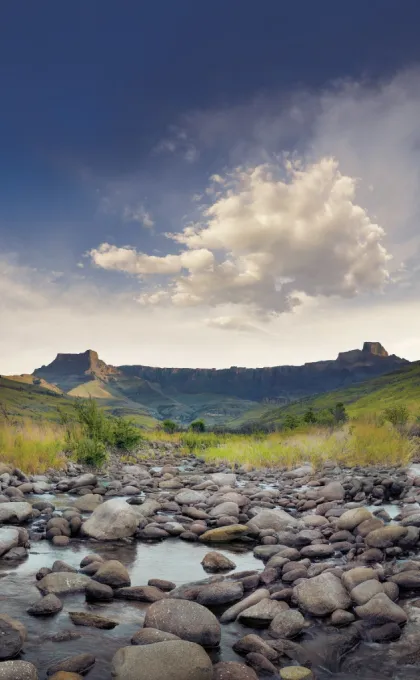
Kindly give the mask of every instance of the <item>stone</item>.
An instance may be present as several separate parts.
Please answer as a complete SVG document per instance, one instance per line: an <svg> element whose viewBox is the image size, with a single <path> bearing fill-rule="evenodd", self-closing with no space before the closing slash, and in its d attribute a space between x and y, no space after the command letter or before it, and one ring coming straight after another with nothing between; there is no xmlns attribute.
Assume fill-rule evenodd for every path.
<svg viewBox="0 0 420 680"><path fill-rule="evenodd" d="M291 666L280 669L280 676L281 680L313 680L314 676L311 670L305 667L299 666Z"/></svg>
<svg viewBox="0 0 420 680"><path fill-rule="evenodd" d="M94 579L100 583L111 586L113 588L120 588L126 586L130 586L131 583L128 571L122 563L116 560L110 560L103 563L95 573Z"/></svg>
<svg viewBox="0 0 420 680"><path fill-rule="evenodd" d="M16 501L17 502L12 501L12 502L0 504L0 523L6 523L10 522L15 523L21 523L26 521L32 516L33 510L31 503Z"/></svg>
<svg viewBox="0 0 420 680"><path fill-rule="evenodd" d="M27 609L28 613L34 616L48 616L53 615L57 613L63 609L63 605L60 599L59 599L55 594L51 593L41 598Z"/></svg>
<svg viewBox="0 0 420 680"><path fill-rule="evenodd" d="M150 605L146 612L144 628L150 627L174 634L184 640L196 643L209 648L216 647L220 644L221 632L221 627L214 614L198 603L185 600L171 599L165 599Z"/></svg>
<svg viewBox="0 0 420 680"><path fill-rule="evenodd" d="M409 570L393 575L389 580L390 582L395 584L403 589L414 590L420 589L420 570Z"/></svg>
<svg viewBox="0 0 420 680"><path fill-rule="evenodd" d="M292 638L299 634L303 629L305 625L305 620L301 613L294 609L287 609L276 614L269 627L269 634L274 638Z"/></svg>
<svg viewBox="0 0 420 680"><path fill-rule="evenodd" d="M198 594L196 601L200 604L209 607L219 606L224 604L228 604L240 600L243 595L243 584L239 581L223 581L225 582L213 583L203 587Z"/></svg>
<svg viewBox="0 0 420 680"><path fill-rule="evenodd" d="M77 499L74 503L74 507L83 512L92 512L103 502L102 497L98 494L87 494Z"/></svg>
<svg viewBox="0 0 420 680"><path fill-rule="evenodd" d="M367 603L371 598L378 594L383 592L383 587L381 583L377 580L372 579L364 582L355 587L350 593L352 600L358 605L363 605Z"/></svg>
<svg viewBox="0 0 420 680"><path fill-rule="evenodd" d="M26 629L20 622L4 614L0 614L0 661L12 659L18 655L22 648L26 638Z"/></svg>
<svg viewBox="0 0 420 680"><path fill-rule="evenodd" d="M18 546L19 542L19 532L17 528L11 527L0 527L0 557L6 553L13 548Z"/></svg>
<svg viewBox="0 0 420 680"><path fill-rule="evenodd" d="M256 634L249 634L235 641L233 648L238 654L247 654L253 652L261 654L271 661L276 661L278 657L278 653L266 641Z"/></svg>
<svg viewBox="0 0 420 680"><path fill-rule="evenodd" d="M352 531L359 525L363 522L374 519L373 515L365 508L362 507L349 510L345 512L338 518L337 523L337 528L340 530L345 530Z"/></svg>
<svg viewBox="0 0 420 680"><path fill-rule="evenodd" d="M134 586L132 587L123 587L115 591L115 597L121 599L153 603L166 598L168 594L153 586Z"/></svg>
<svg viewBox="0 0 420 680"><path fill-rule="evenodd" d="M248 532L248 526L244 525L235 524L233 525L211 529L202 534L199 538L200 542L219 543L227 543L239 539Z"/></svg>
<svg viewBox="0 0 420 680"><path fill-rule="evenodd" d="M96 488L97 482L97 478L94 474L90 473L86 473L81 475L76 478L69 480L69 488L74 489L91 486Z"/></svg>
<svg viewBox="0 0 420 680"><path fill-rule="evenodd" d="M10 660L6 661L0 662L0 680L38 680L37 668L31 663L19 660Z"/></svg>
<svg viewBox="0 0 420 680"><path fill-rule="evenodd" d="M85 535L98 540L114 540L131 536L136 532L139 520L138 515L133 507L126 503L123 499L114 498L100 504L93 512L91 516L82 526L82 531Z"/></svg>
<svg viewBox="0 0 420 680"><path fill-rule="evenodd" d="M85 592L86 600L89 602L105 601L109 601L113 599L114 595L113 589L109 586L105 584L100 583L93 581L86 586Z"/></svg>
<svg viewBox="0 0 420 680"><path fill-rule="evenodd" d="M181 640L170 640L146 645L126 647L119 649L112 659L112 675L115 680L164 680L212 680L213 668L210 659L204 650L197 644Z"/></svg>
<svg viewBox="0 0 420 680"><path fill-rule="evenodd" d="M334 555L335 549L334 545L328 544L312 544L302 548L300 552L302 557L313 558L322 558L329 557Z"/></svg>
<svg viewBox="0 0 420 680"><path fill-rule="evenodd" d="M47 669L47 675L50 676L60 671L64 671L74 673L84 674L93 667L96 661L95 656L85 653L69 657L68 657L54 664Z"/></svg>
<svg viewBox="0 0 420 680"><path fill-rule="evenodd" d="M209 513L210 517L219 518L225 516L230 516L237 517L239 514L239 508L236 503L227 501L219 504L212 508Z"/></svg>
<svg viewBox="0 0 420 680"><path fill-rule="evenodd" d="M206 572L214 573L232 570L236 568L236 564L220 552L213 551L206 554L201 562L202 565Z"/></svg>
<svg viewBox="0 0 420 680"><path fill-rule="evenodd" d="M257 628L268 626L276 616L279 613L284 609L288 609L289 608L286 602L273 600L269 598L264 598L257 603L239 613L238 620L241 624Z"/></svg>
<svg viewBox="0 0 420 680"><path fill-rule="evenodd" d="M226 486L233 487L236 483L236 475L233 473L214 473L209 475L209 479L214 482L217 486L221 487Z"/></svg>
<svg viewBox="0 0 420 680"><path fill-rule="evenodd" d="M149 579L148 584L149 586L153 586L157 588L166 592L168 592L175 589L177 585L173 582L163 579L155 579L151 578L153 579Z"/></svg>
<svg viewBox="0 0 420 680"><path fill-rule="evenodd" d="M368 581L374 579L378 580L378 573L374 569L365 567L357 567L345 572L342 576L342 581L345 587L350 591L363 582Z"/></svg>
<svg viewBox="0 0 420 680"><path fill-rule="evenodd" d="M261 588L234 605L225 611L222 615L220 619L221 623L228 623L232 621L236 620L240 613L251 607L261 601L270 597L270 593L268 589Z"/></svg>
<svg viewBox="0 0 420 680"><path fill-rule="evenodd" d="M364 605L355 607L355 613L361 618L377 624L390 622L400 624L407 622L407 616L402 608L396 604L384 593L379 593L373 597Z"/></svg>
<svg viewBox="0 0 420 680"><path fill-rule="evenodd" d="M351 605L351 600L339 578L331 573L321 573L319 576L301 581L294 589L294 595L298 603L300 608L306 612L315 616L325 616L332 613L337 609L346 609Z"/></svg>
<svg viewBox="0 0 420 680"><path fill-rule="evenodd" d="M197 491L189 489L188 490L184 490L179 493L175 496L175 502L186 505L199 503L206 502L207 494L201 491Z"/></svg>
<svg viewBox="0 0 420 680"><path fill-rule="evenodd" d="M351 612L344 610L338 609L333 612L331 616L331 624L338 627L343 626L347 626L355 621L355 616Z"/></svg>
<svg viewBox="0 0 420 680"><path fill-rule="evenodd" d="M258 674L273 676L275 677L277 674L277 670L275 666L265 657L259 653L251 652L246 656L246 660L249 665L256 670Z"/></svg>
<svg viewBox="0 0 420 680"><path fill-rule="evenodd" d="M35 584L39 590L44 594L53 593L57 595L62 594L78 592L84 592L87 585L92 581L87 575L70 572L58 572L48 574Z"/></svg>
<svg viewBox="0 0 420 680"><path fill-rule="evenodd" d="M297 526L299 521L280 508L275 509L262 509L249 521L248 525L250 529L259 531L267 529L272 529L275 531L281 531L289 527Z"/></svg>
<svg viewBox="0 0 420 680"><path fill-rule="evenodd" d="M142 628L133 635L131 639L131 645L145 645L174 640L181 640L178 636L155 629L151 628Z"/></svg>
<svg viewBox="0 0 420 680"><path fill-rule="evenodd" d="M375 548L387 548L391 547L397 543L399 539L404 538L407 534L409 530L405 527L394 525L389 525L371 532L365 537L365 541L368 546Z"/></svg>
<svg viewBox="0 0 420 680"><path fill-rule="evenodd" d="M64 547L68 546L70 542L70 538L66 536L53 536L52 541L53 545L57 547Z"/></svg>
<svg viewBox="0 0 420 680"><path fill-rule="evenodd" d="M318 492L320 498L322 497L326 502L337 500L343 500L345 496L345 491L341 483L337 481L333 481L324 486L325 487L320 487Z"/></svg>
<svg viewBox="0 0 420 680"><path fill-rule="evenodd" d="M92 614L88 612L69 612L70 619L74 625L85 626L108 630L115 628L119 624L116 621L100 616Z"/></svg>
<svg viewBox="0 0 420 680"><path fill-rule="evenodd" d="M230 661L232 662L218 662L213 668L213 680L258 680L258 677L253 669L241 663Z"/></svg>

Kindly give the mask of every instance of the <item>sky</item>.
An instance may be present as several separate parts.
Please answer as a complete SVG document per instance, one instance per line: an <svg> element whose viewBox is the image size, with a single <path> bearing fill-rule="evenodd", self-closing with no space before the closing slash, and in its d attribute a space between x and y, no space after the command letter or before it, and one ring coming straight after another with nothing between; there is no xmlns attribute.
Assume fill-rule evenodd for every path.
<svg viewBox="0 0 420 680"><path fill-rule="evenodd" d="M419 3L415 0L355 0L351 3L265 0L217 0L91 1L17 0L2 7L0 31L0 374L25 373L51 361L58 352L79 352L94 348L107 363L196 367L263 366L291 364L334 358L338 352L361 347L364 341L380 341L388 351L412 360L420 359L420 78Z"/></svg>

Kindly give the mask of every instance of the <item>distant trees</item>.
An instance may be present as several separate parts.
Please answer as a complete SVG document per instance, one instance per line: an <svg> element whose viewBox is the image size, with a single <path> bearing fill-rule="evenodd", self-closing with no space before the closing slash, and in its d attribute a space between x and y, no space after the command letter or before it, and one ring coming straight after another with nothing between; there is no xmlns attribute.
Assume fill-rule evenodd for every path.
<svg viewBox="0 0 420 680"><path fill-rule="evenodd" d="M305 413L304 412L303 418L304 422L308 424L315 424L317 421L317 419L313 409L313 407L309 407Z"/></svg>
<svg viewBox="0 0 420 680"><path fill-rule="evenodd" d="M396 405L386 408L383 415L386 420L396 427L403 427L407 424L409 417L409 413L408 408L404 405Z"/></svg>
<svg viewBox="0 0 420 680"><path fill-rule="evenodd" d="M194 421L190 424L189 429L193 432L197 433L201 433L205 432L206 428L205 424L203 420L199 419L199 420Z"/></svg>
<svg viewBox="0 0 420 680"><path fill-rule="evenodd" d="M165 419L162 424L163 429L166 433L173 434L178 428L177 424L172 420L168 419Z"/></svg>

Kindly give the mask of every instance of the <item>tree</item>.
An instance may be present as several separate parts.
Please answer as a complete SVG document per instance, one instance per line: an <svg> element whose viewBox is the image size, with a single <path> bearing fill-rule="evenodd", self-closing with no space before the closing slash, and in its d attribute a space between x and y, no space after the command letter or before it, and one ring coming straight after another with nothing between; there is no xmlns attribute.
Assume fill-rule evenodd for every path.
<svg viewBox="0 0 420 680"><path fill-rule="evenodd" d="M288 430L293 430L298 428L299 426L299 418L295 415L291 414L287 414L283 422L283 429Z"/></svg>
<svg viewBox="0 0 420 680"><path fill-rule="evenodd" d="M166 433L173 434L177 429L177 424L173 421L169 419L165 419L162 424L163 428Z"/></svg>
<svg viewBox="0 0 420 680"><path fill-rule="evenodd" d="M387 408L383 414L385 419L391 423L395 427L403 427L406 425L409 418L409 413L408 408L404 405L396 405Z"/></svg>
<svg viewBox="0 0 420 680"><path fill-rule="evenodd" d="M205 428L205 424L203 420L196 420L190 424L189 429L194 432L199 433L205 432L206 426Z"/></svg>
<svg viewBox="0 0 420 680"><path fill-rule="evenodd" d="M303 417L304 421L308 424L313 424L317 422L317 419L312 407L309 407L305 413Z"/></svg>
<svg viewBox="0 0 420 680"><path fill-rule="evenodd" d="M334 419L337 424L346 422L348 419L348 414L347 414L345 406L343 402L338 402L333 410L333 413Z"/></svg>

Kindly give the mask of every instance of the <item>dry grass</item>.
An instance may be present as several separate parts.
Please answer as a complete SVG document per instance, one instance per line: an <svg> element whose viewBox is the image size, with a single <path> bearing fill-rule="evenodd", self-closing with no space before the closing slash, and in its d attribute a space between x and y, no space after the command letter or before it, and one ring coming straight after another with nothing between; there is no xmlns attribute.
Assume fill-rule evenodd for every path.
<svg viewBox="0 0 420 680"><path fill-rule="evenodd" d="M49 422L37 423L28 419L17 424L0 423L0 462L19 468L25 473L34 474L41 474L49 468L61 468L65 460L63 452L65 445L65 427Z"/></svg>

